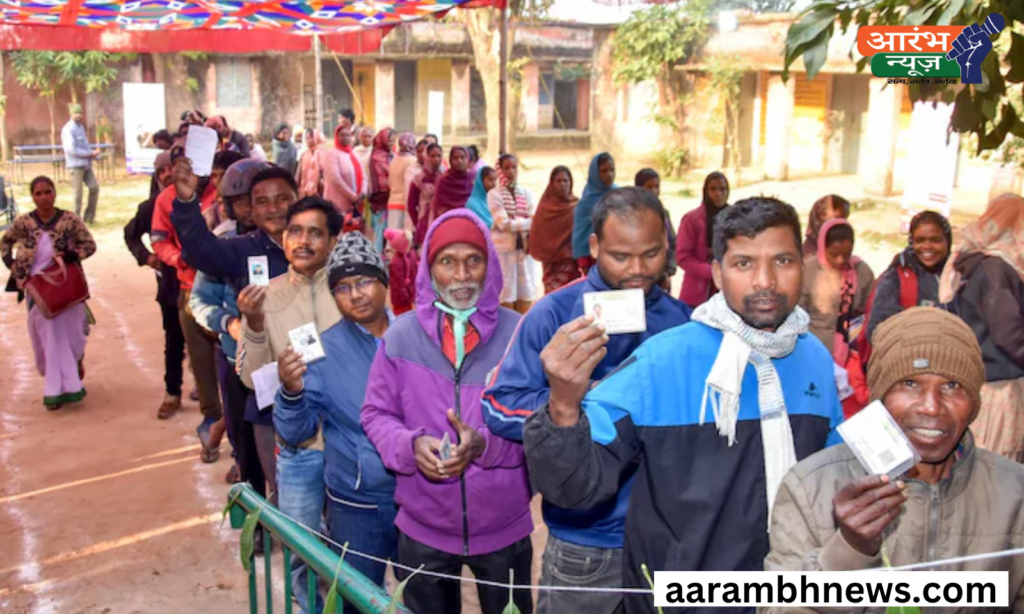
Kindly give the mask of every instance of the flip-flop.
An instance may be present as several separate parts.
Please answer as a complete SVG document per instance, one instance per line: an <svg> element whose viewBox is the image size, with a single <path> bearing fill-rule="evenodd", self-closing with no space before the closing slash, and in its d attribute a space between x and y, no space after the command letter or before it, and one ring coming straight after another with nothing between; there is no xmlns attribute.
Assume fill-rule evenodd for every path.
<svg viewBox="0 0 1024 614"><path fill-rule="evenodd" d="M204 446L201 451L200 457L202 462L208 464L216 463L219 459L220 452L219 448L214 449L208 448Z"/></svg>
<svg viewBox="0 0 1024 614"><path fill-rule="evenodd" d="M210 448L210 426L205 421L196 428L196 432L200 440L202 448L200 457L202 462L209 464L217 462L220 453L219 448Z"/></svg>
<svg viewBox="0 0 1024 614"><path fill-rule="evenodd" d="M240 473L237 464L233 464L227 473L225 477L225 482L230 485L238 483L241 481Z"/></svg>

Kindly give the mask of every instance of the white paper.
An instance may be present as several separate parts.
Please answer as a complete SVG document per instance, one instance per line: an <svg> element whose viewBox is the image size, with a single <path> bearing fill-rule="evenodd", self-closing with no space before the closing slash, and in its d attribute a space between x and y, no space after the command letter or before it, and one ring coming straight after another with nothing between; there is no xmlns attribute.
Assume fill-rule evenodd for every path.
<svg viewBox="0 0 1024 614"><path fill-rule="evenodd" d="M895 478L904 473L916 464L921 458L881 401L875 401L837 427L839 433L869 474L878 475L887 475L891 478Z"/></svg>
<svg viewBox="0 0 1024 614"><path fill-rule="evenodd" d="M219 136L214 129L194 125L189 127L186 138L185 155L191 162L194 175L201 177L211 176L213 161L219 142Z"/></svg>
<svg viewBox="0 0 1024 614"><path fill-rule="evenodd" d="M432 134L441 135L443 131L445 103L445 93L440 91L428 91L428 109L427 132Z"/></svg>
<svg viewBox="0 0 1024 614"><path fill-rule="evenodd" d="M595 317L595 324L600 323L605 325L607 334L619 334L643 332L647 329L645 295L642 289L636 288L632 289L597 292L589 292L584 294L584 314Z"/></svg>
<svg viewBox="0 0 1024 614"><path fill-rule="evenodd" d="M269 260L267 255L253 256L248 257L249 280L249 285L265 286L269 286L270 281L269 270Z"/></svg>
<svg viewBox="0 0 1024 614"><path fill-rule="evenodd" d="M854 394L854 390L849 383L849 376L847 370L834 363L834 373L839 399L841 402Z"/></svg>
<svg viewBox="0 0 1024 614"><path fill-rule="evenodd" d="M254 371L251 376L255 389L257 408L262 410L273 405L275 401L275 397L282 384L279 378L277 362L273 362L262 367Z"/></svg>
<svg viewBox="0 0 1024 614"><path fill-rule="evenodd" d="M293 348L302 358L305 363L308 364L325 357L324 351L314 323L309 323L289 331L289 336Z"/></svg>

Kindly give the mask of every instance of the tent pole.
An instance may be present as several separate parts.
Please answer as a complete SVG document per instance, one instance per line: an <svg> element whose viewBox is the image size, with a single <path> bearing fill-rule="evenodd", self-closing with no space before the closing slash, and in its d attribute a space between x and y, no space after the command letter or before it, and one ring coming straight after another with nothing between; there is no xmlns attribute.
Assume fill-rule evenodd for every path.
<svg viewBox="0 0 1024 614"><path fill-rule="evenodd" d="M507 153L507 111L508 103L507 99L508 73L507 67L508 63L508 7L503 7L501 11L500 34L500 59L499 96L499 153Z"/></svg>
<svg viewBox="0 0 1024 614"><path fill-rule="evenodd" d="M322 106L323 104L323 88L322 73L321 50L321 41L318 33L314 37L315 74L315 99L316 129L323 132L323 122L324 118Z"/></svg>

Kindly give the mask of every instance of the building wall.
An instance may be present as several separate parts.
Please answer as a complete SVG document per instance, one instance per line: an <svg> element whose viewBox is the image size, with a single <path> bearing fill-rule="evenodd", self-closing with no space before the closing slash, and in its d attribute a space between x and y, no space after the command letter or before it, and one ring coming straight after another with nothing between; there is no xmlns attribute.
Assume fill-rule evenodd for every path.
<svg viewBox="0 0 1024 614"><path fill-rule="evenodd" d="M415 131L419 134L427 133L427 128L429 116L429 92L434 91L444 93L443 125L445 134L451 131L451 114L452 62L451 58L438 58L436 59L421 59L417 61L417 78L415 116Z"/></svg>
<svg viewBox="0 0 1024 614"><path fill-rule="evenodd" d="M358 99L362 104L362 113L357 112L357 118L360 122L370 126L375 126L375 99L374 95L375 87L375 68L373 62L360 62L354 64L354 81L353 85L356 90Z"/></svg>

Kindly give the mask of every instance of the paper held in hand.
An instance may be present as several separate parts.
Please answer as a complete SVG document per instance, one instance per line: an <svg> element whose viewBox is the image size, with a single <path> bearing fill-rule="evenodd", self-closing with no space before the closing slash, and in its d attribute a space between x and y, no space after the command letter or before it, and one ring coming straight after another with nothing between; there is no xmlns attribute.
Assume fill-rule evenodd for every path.
<svg viewBox="0 0 1024 614"><path fill-rule="evenodd" d="M584 294L584 313L594 317L596 323L604 324L607 334L622 334L643 332L647 330L645 295L642 289L636 288L632 289L597 292L589 292Z"/></svg>
<svg viewBox="0 0 1024 614"><path fill-rule="evenodd" d="M312 363L325 357L325 353L314 323L309 323L289 331L289 337L293 348L302 358L306 364Z"/></svg>
<svg viewBox="0 0 1024 614"><path fill-rule="evenodd" d="M219 143L219 137L216 131L210 128L194 125L189 127L185 144L185 155L191 162L193 174L199 177L209 177L212 171L213 160Z"/></svg>
<svg viewBox="0 0 1024 614"><path fill-rule="evenodd" d="M252 256L248 257L249 284L259 286L268 286L270 281L269 270L269 258L265 255L260 256Z"/></svg>
<svg viewBox="0 0 1024 614"><path fill-rule="evenodd" d="M275 397L282 384L279 378L278 367L277 362L273 362L253 371L251 376L255 390L256 401L258 410L262 411L273 406L275 401Z"/></svg>
<svg viewBox="0 0 1024 614"><path fill-rule="evenodd" d="M869 474L878 475L886 475L895 480L922 459L883 404L879 401L875 401L837 427L838 432Z"/></svg>

